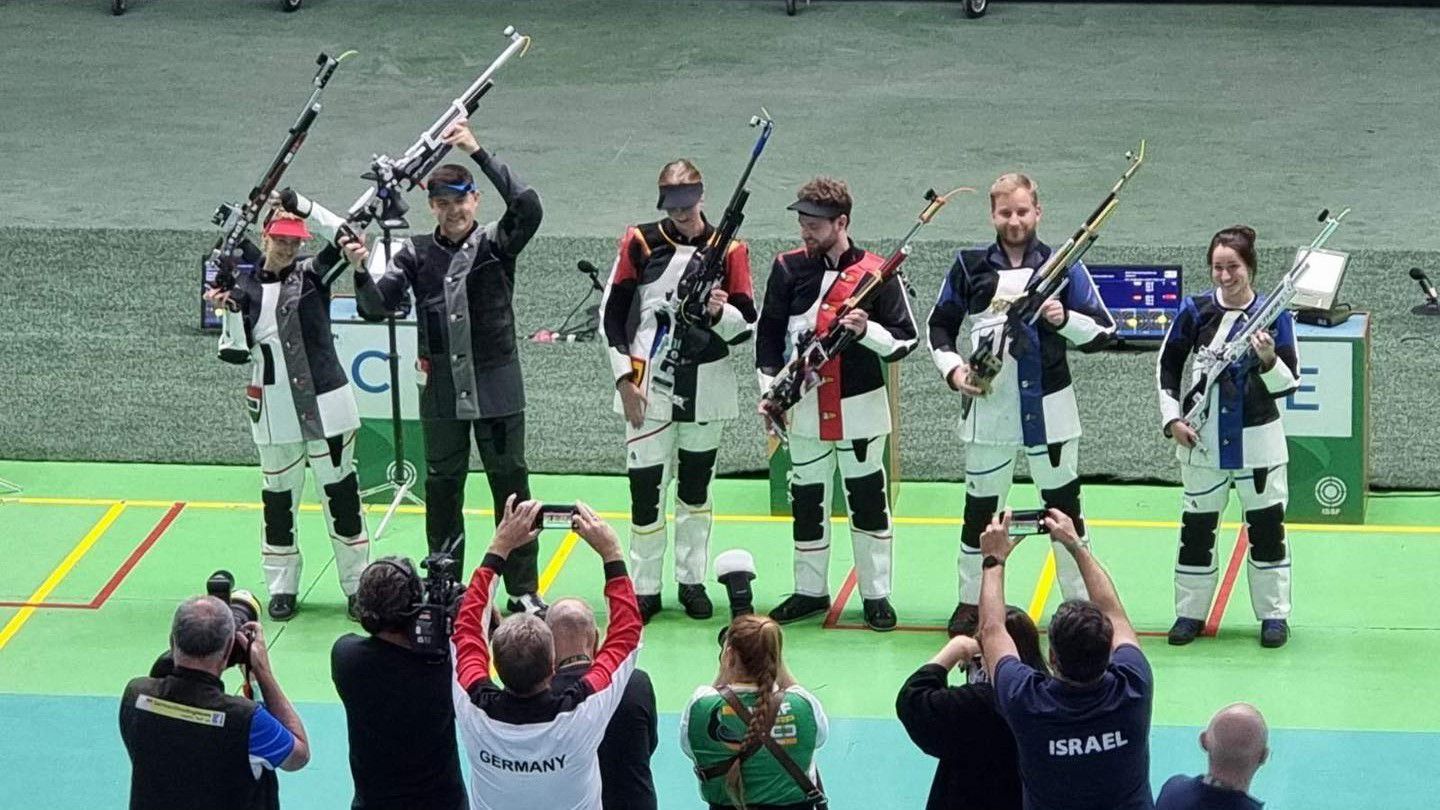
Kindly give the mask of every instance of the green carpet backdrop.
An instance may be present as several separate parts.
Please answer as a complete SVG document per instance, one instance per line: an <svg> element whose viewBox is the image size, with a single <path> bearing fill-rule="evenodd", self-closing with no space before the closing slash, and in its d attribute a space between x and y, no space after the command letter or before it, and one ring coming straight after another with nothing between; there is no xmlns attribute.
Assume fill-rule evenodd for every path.
<svg viewBox="0 0 1440 810"><path fill-rule="evenodd" d="M254 459L240 396L248 373L215 359L215 338L198 332L197 265L206 232L0 228L0 345L4 345L5 381L0 391L0 458L249 463ZM1373 482L1386 486L1440 488L1440 410L1436 409L1436 325L1407 312L1419 294L1404 269L1416 264L1437 266L1440 255L1363 250L1354 252L1344 298L1374 312L1373 395ZM597 343L547 345L524 342L522 350L529 400L530 463L536 471L613 473L623 469L621 420L610 411L608 368ZM1085 424L1081 470L1088 476L1173 480L1178 472L1156 428L1152 351L1071 356ZM959 478L964 453L954 437L958 406L922 348L902 364L902 474L911 479ZM522 258L516 320L522 334L557 324L589 283L573 267L581 257L608 268L614 242L606 238L538 237ZM1092 261L1180 263L1191 290L1203 283L1203 248L1096 246ZM907 266L917 292L916 315L923 320L957 244L922 241ZM764 469L764 444L757 420L743 418L730 427L721 457L723 473ZM1293 254L1288 248L1261 252L1260 286L1265 289ZM758 398L749 345L736 353L745 404ZM769 257L788 243L766 239L752 244L757 285L763 287ZM856 238L883 252L891 245L862 231Z"/></svg>

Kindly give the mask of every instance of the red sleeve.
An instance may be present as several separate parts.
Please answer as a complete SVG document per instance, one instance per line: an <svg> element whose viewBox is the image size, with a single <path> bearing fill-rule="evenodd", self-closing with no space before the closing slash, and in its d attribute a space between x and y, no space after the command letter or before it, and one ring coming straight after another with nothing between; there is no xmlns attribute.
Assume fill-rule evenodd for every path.
<svg viewBox="0 0 1440 810"><path fill-rule="evenodd" d="M727 272L725 283L725 290L730 296L743 295L753 299L753 285L748 247L745 242L737 240L727 254L726 260Z"/></svg>
<svg viewBox="0 0 1440 810"><path fill-rule="evenodd" d="M592 694L600 692L609 685L616 671L626 659L636 653L641 639L643 626L632 582L626 573L623 562L613 562L605 565L607 579L604 591L609 610L609 621L605 639L592 665L582 679L590 688Z"/></svg>
<svg viewBox="0 0 1440 810"><path fill-rule="evenodd" d="M621 238L616 262L610 280L611 285L629 282L637 282L640 276L640 271L649 253L648 247L637 228L631 226Z"/></svg>
<svg viewBox="0 0 1440 810"><path fill-rule="evenodd" d="M473 575L462 602L455 624L455 629L452 639L456 652L456 671L459 684L468 692L474 684L490 678L487 610L493 583L504 563L504 558L488 552Z"/></svg>

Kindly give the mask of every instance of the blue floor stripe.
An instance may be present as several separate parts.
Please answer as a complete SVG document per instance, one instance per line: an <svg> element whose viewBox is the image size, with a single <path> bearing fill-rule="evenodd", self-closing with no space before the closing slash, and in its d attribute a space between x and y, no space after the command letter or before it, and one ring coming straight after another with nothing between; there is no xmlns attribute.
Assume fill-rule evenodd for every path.
<svg viewBox="0 0 1440 810"><path fill-rule="evenodd" d="M7 810L81 810L122 806L128 794L128 762L117 731L117 704L113 698L0 695L0 795ZM1252 791L1270 807L1317 810L1383 806L1389 810L1428 810L1435 807L1427 777L1440 757L1440 733L1334 731L1273 729L1271 763L1262 769ZM835 807L923 808L934 764L912 746L897 722L882 719L832 718L831 740L818 759ZM310 736L315 757L305 771L281 774L281 805L293 808L346 807L350 788L343 710L338 704L303 704L298 706ZM678 748L678 716L661 714L661 741L654 763L661 808L697 808L701 806L688 762ZM1152 774L1156 790L1171 773L1202 773L1205 764L1197 742L1198 728L1156 727L1152 736ZM63 768L64 778L56 778L62 762L84 763L83 767Z"/></svg>

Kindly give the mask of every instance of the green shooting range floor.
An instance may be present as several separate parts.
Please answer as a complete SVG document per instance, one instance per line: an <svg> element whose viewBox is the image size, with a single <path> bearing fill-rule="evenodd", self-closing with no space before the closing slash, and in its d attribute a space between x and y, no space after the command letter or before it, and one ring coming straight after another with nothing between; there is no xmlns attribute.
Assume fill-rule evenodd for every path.
<svg viewBox="0 0 1440 810"><path fill-rule="evenodd" d="M39 608L0 607L0 787L8 808L113 806L122 800L128 777L114 722L114 699L128 678L143 672L163 644L177 600L200 591L212 570L228 567L243 585L263 591L258 564L258 475L250 468L0 462L0 477L24 486L23 493L0 500L0 604L25 603L47 586ZM1277 652L1260 649L1243 582L1238 583L1217 637L1177 650L1150 636L1144 645L1157 673L1153 775L1204 768L1192 734L1217 707L1242 698L1260 705L1275 731L1274 754L1254 791L1275 806L1428 808L1427 772L1440 750L1440 705L1429 698L1430 665L1440 654L1440 623L1425 572L1440 566L1440 532L1428 494L1373 497L1368 525L1361 527L1292 526L1296 605L1292 643ZM798 678L819 695L836 725L821 762L841 806L919 806L933 765L909 745L891 713L895 691L905 676L941 646L940 628L954 603L960 484L905 483L897 500L896 604L907 630L880 635L807 623L787 628L787 657ZM319 513L311 504L301 517L301 545L307 554L302 612L288 624L267 623L278 673L309 724L318 759L310 769L283 778L284 795L297 806L333 806L349 790L343 717L328 678L328 650L336 635L356 629L346 619ZM1114 574L1128 610L1141 631L1162 633L1172 620L1170 581L1178 493L1169 487L1091 486L1084 492L1096 549ZM642 663L654 679L663 726L656 766L663 807L693 807L697 802L675 738L675 716L694 687L714 678L715 633L722 620L695 622L669 610L647 627ZM790 586L788 520L769 516L767 485L759 480L720 480L713 495L718 516L711 551L747 547L758 560L757 605L768 609ZM601 578L589 549L551 532L542 538L546 593L600 599ZM586 499L622 527L628 508L626 481L617 477L537 476L533 491L544 500ZM1025 606L1034 596L1047 545L1026 541L1009 567L1009 601ZM402 512L375 552L423 556L423 517ZM843 522L836 524L831 583L839 591L850 558ZM45 765L62 754L95 765L54 781ZM490 518L477 510L470 518L474 537L484 537ZM469 490L471 504L488 503L479 475ZM852 598L839 625L859 622L858 600ZM1013 505L1035 504L1034 490L1020 486ZM1228 557L1236 532L1232 523L1219 544ZM371 507L370 529L379 525L379 507Z"/></svg>

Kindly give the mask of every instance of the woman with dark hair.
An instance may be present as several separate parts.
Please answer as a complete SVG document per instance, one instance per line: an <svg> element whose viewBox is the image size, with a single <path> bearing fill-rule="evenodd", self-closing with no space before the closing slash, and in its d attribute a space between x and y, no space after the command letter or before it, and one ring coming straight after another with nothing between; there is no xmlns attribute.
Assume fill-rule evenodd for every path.
<svg viewBox="0 0 1440 810"><path fill-rule="evenodd" d="M978 640L962 635L951 638L941 650L907 679L896 698L896 713L913 742L925 753L939 760L926 806L927 810L1019 810L1023 803L1016 744L1008 726L995 707L994 692L981 661L981 650ZM1050 672L1040 648L1038 629L1027 613L1014 606L1007 608L1006 629L1016 645L1022 662L1042 673ZM952 687L947 684L947 673L962 665L968 679L965 685Z"/></svg>
<svg viewBox="0 0 1440 810"><path fill-rule="evenodd" d="M1168 635L1171 645L1189 644L1201 631L1217 586L1219 565L1214 553L1218 526L1233 484L1243 509L1250 545L1248 579L1253 610L1261 623L1260 642L1265 647L1280 647L1289 638L1288 619L1291 607L1290 558L1285 538L1284 515L1288 497L1286 470L1288 455L1286 437L1276 400L1299 388L1299 365L1291 313L1283 311L1271 327L1250 337L1250 350L1224 370L1214 385L1199 432L1184 420L1194 398L1182 395L1185 367L1192 359L1229 342L1266 303L1252 286L1257 269L1254 230L1240 224L1215 233L1206 256L1215 289L1184 300L1163 342L1158 359L1157 376L1163 433L1176 443L1183 487L1182 522L1175 574L1176 620Z"/></svg>
<svg viewBox="0 0 1440 810"><path fill-rule="evenodd" d="M713 686L699 687L681 716L681 748L694 762L701 777L700 794L710 808L746 808L750 810L811 810L825 805L816 799L820 777L813 757L828 737L828 720L817 698L797 684L783 662L781 625L768 617L751 613L735 619L724 637L719 670Z"/></svg>

